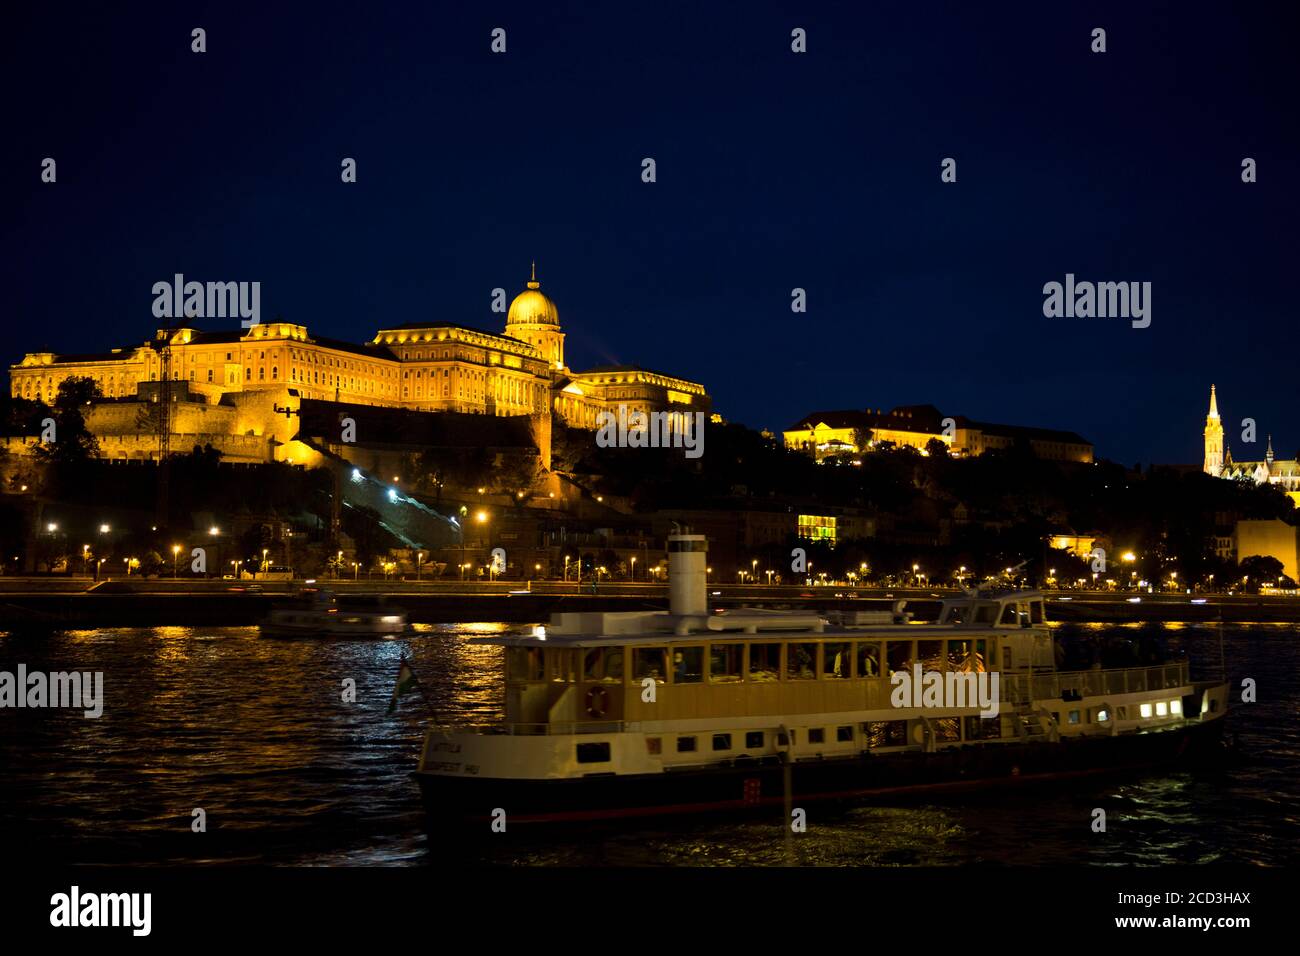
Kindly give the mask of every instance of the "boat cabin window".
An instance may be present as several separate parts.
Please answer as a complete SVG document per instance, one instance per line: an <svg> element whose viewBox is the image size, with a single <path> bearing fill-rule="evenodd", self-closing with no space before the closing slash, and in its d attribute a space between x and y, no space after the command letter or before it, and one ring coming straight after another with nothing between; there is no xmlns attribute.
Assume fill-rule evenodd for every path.
<svg viewBox="0 0 1300 956"><path fill-rule="evenodd" d="M982 625L992 625L996 609L996 605L992 603L978 605L975 610L974 623Z"/></svg>
<svg viewBox="0 0 1300 956"><path fill-rule="evenodd" d="M513 681L540 681L544 679L542 649L537 647L513 647L506 649L507 679Z"/></svg>
<svg viewBox="0 0 1300 956"><path fill-rule="evenodd" d="M811 744L819 744L824 743L825 733L823 728L810 728L808 734L808 742Z"/></svg>
<svg viewBox="0 0 1300 956"><path fill-rule="evenodd" d="M1016 604L1010 603L1003 607L1002 614L999 623L1003 625L1016 625L1019 620L1017 613Z"/></svg>
<svg viewBox="0 0 1300 956"><path fill-rule="evenodd" d="M965 717L965 739L971 741L1001 738L1001 721L1000 717L985 718L977 716Z"/></svg>
<svg viewBox="0 0 1300 956"><path fill-rule="evenodd" d="M673 684L680 684L700 683L703 679L704 646L681 646L672 648L673 656Z"/></svg>
<svg viewBox="0 0 1300 956"><path fill-rule="evenodd" d="M905 672L910 669L912 656L912 641L907 641L886 641L887 662L890 676L901 671Z"/></svg>
<svg viewBox="0 0 1300 956"><path fill-rule="evenodd" d="M658 682L667 682L667 649L663 647L640 647L634 649L633 667L634 666L633 676L635 680L641 681L647 678L651 678Z"/></svg>
<svg viewBox="0 0 1300 956"><path fill-rule="evenodd" d="M956 742L961 740L960 718L954 717L934 719L932 723L935 739L940 742Z"/></svg>
<svg viewBox="0 0 1300 956"><path fill-rule="evenodd" d="M746 733L745 744L746 749L756 749L764 747L764 741L765 733L762 731L752 731Z"/></svg>
<svg viewBox="0 0 1300 956"><path fill-rule="evenodd" d="M875 678L880 676L880 644L876 642L857 642L856 647L856 676L866 678Z"/></svg>
<svg viewBox="0 0 1300 956"><path fill-rule="evenodd" d="M610 761L610 745L607 741L597 743L580 743L576 745L576 758L578 763L605 763Z"/></svg>
<svg viewBox="0 0 1300 956"><path fill-rule="evenodd" d="M548 648L544 653L548 678L551 682L572 682L574 678L574 659L576 655L573 650Z"/></svg>
<svg viewBox="0 0 1300 956"><path fill-rule="evenodd" d="M828 642L823 644L823 675L827 678L835 679L840 678L849 678L851 674L851 664L850 643Z"/></svg>
<svg viewBox="0 0 1300 956"><path fill-rule="evenodd" d="M680 753L695 752L697 748L697 738L692 736L677 737L676 744L676 750Z"/></svg>
<svg viewBox="0 0 1300 956"><path fill-rule="evenodd" d="M816 661L817 645L813 643L790 643L788 647L788 653L786 675L788 680L816 679Z"/></svg>
<svg viewBox="0 0 1300 956"><path fill-rule="evenodd" d="M836 732L837 738L837 742L852 742L853 738L853 728L850 726L839 726Z"/></svg>
<svg viewBox="0 0 1300 956"><path fill-rule="evenodd" d="M743 660L744 644L740 643L710 644L710 667L709 674L711 682L719 683L740 682L743 675Z"/></svg>
<svg viewBox="0 0 1300 956"><path fill-rule="evenodd" d="M907 723L904 719L895 721L873 722L864 723L862 727L866 744L869 749L907 745Z"/></svg>
<svg viewBox="0 0 1300 956"><path fill-rule="evenodd" d="M966 671L977 672L986 670L986 639L976 640L948 640L947 645L948 650L947 655L948 669L954 671Z"/></svg>
<svg viewBox="0 0 1300 956"><path fill-rule="evenodd" d="M726 751L732 749L732 734L714 734L712 738L712 749L715 751Z"/></svg>
<svg viewBox="0 0 1300 956"><path fill-rule="evenodd" d="M970 616L971 606L963 604L949 606L946 610L941 623L951 625L965 624Z"/></svg>
<svg viewBox="0 0 1300 956"><path fill-rule="evenodd" d="M589 682L621 682L623 677L624 648L620 647L588 648L583 651L583 680Z"/></svg>
<svg viewBox="0 0 1300 956"><path fill-rule="evenodd" d="M1030 603L1030 619L1032 624L1040 624L1044 622L1044 607L1042 601L1036 600Z"/></svg>
<svg viewBox="0 0 1300 956"><path fill-rule="evenodd" d="M917 660L921 663L923 671L943 671L943 642L939 640L924 640L917 642Z"/></svg>
<svg viewBox="0 0 1300 956"><path fill-rule="evenodd" d="M749 650L749 680L754 681L775 681L779 679L781 654L781 644L776 643L768 644L751 644Z"/></svg>

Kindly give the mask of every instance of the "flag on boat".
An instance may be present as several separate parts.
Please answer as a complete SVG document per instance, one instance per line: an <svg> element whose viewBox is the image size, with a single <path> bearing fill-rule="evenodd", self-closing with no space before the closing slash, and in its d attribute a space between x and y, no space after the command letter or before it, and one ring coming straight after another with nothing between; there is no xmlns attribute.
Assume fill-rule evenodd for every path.
<svg viewBox="0 0 1300 956"><path fill-rule="evenodd" d="M391 714L396 708L400 697L420 689L414 673L404 657L400 663L398 676L388 711Z"/></svg>

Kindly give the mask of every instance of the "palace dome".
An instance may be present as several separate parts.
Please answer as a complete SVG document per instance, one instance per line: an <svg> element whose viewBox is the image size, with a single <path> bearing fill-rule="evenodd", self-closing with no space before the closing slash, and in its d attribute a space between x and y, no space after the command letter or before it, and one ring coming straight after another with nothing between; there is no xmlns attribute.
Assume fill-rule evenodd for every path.
<svg viewBox="0 0 1300 956"><path fill-rule="evenodd" d="M542 325L559 326L558 309L552 300L540 291L540 283L535 279L535 266L531 278L527 283L527 288L513 299L508 310L507 325Z"/></svg>

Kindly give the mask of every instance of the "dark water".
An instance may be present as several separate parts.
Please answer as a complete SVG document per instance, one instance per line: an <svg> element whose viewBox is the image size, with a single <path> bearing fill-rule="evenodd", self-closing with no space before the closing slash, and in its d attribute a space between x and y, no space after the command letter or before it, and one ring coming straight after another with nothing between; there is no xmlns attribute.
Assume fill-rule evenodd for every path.
<svg viewBox="0 0 1300 956"><path fill-rule="evenodd" d="M420 696L406 696L395 714L386 713L400 655L409 654L442 715L459 719L491 719L499 714L498 648L468 644L467 638L505 628L487 624L424 627L407 639L381 642L273 641L248 628L114 629L0 636L0 669L104 671L106 706L99 720L68 710L0 710L0 837L8 850L54 862L135 864L251 862L292 865L438 865L446 859L437 833L427 834L412 778L426 715ZM500 863L751 866L795 862L816 865L946 865L981 861L1029 864L1143 864L1231 862L1276 865L1296 860L1300 819L1300 628L1294 625L1227 625L1222 635L1227 671L1235 685L1250 676L1258 682L1258 703L1238 706L1228 718L1245 757L1224 767L1171 772L835 812L810 807L808 832L788 844L781 818L656 822L554 838L501 836L490 857ZM1216 628L1167 626L1162 633L1197 659L1218 665L1219 639ZM1107 810L1107 834L1092 833L1089 825L1093 807ZM207 833L191 832L194 808L206 811ZM346 679L355 681L356 703L342 700Z"/></svg>

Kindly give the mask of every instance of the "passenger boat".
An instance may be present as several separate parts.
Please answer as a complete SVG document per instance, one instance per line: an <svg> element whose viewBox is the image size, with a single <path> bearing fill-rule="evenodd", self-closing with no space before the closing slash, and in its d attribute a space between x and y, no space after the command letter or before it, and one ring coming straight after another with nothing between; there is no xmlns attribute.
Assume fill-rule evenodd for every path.
<svg viewBox="0 0 1300 956"><path fill-rule="evenodd" d="M356 596L341 600L332 592L324 589L304 589L295 599L273 606L260 628L263 636L284 637L378 638L402 635L407 629L407 615L402 609L385 605L383 597Z"/></svg>
<svg viewBox="0 0 1300 956"><path fill-rule="evenodd" d="M503 812L509 825L742 809L821 800L847 800L1073 776L1189 758L1195 749L1216 749L1227 707L1227 683L1192 681L1187 660L1139 666L1060 669L1040 593L971 593L943 601L937 623L912 624L900 609L830 622L813 612L746 610L710 613L706 601L706 538L680 533L669 538L670 610L559 614L530 634L476 639L503 647L504 722L485 726L432 725L427 731L416 775L431 820L458 819L486 827Z"/></svg>

